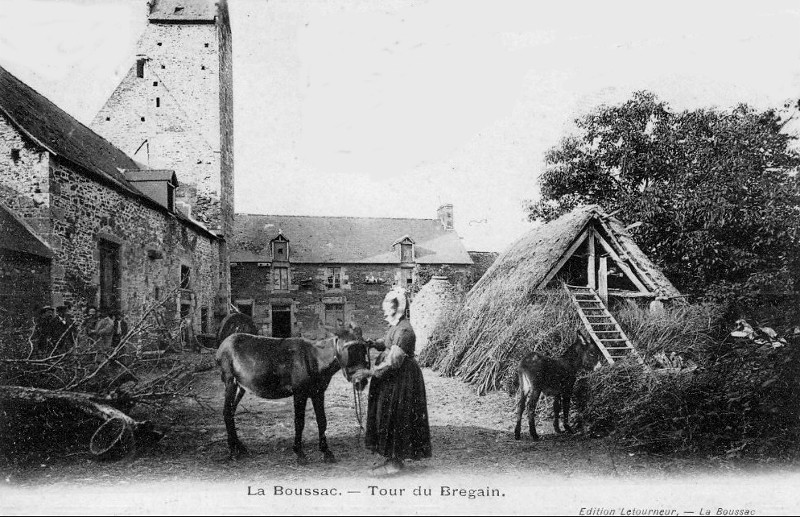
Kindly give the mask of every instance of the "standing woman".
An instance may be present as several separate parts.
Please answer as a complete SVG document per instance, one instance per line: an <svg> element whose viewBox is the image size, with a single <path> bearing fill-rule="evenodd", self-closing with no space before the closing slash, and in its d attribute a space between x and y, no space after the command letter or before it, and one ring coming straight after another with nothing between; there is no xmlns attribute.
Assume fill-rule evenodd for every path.
<svg viewBox="0 0 800 517"><path fill-rule="evenodd" d="M386 295L382 307L385 318L390 327L384 339L371 343L372 347L385 351L378 359L374 368L362 371L359 378L372 377L368 400L367 425L365 436L366 446L374 452L383 455L386 459L385 463L373 470L378 474L391 474L402 470L404 459L418 459L432 457L425 385L421 369L415 359L415 334L405 314L406 302L405 292L393 290Z"/></svg>

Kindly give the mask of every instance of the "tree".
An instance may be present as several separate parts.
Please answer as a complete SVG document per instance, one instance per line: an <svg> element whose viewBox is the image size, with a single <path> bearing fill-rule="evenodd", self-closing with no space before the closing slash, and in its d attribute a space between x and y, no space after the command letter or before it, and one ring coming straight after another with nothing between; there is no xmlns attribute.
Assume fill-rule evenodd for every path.
<svg viewBox="0 0 800 517"><path fill-rule="evenodd" d="M669 278L684 292L702 298L728 302L732 311L741 312L767 307L788 296L797 311L797 293L800 289L800 182L797 172L800 156L788 146L794 137L781 133L782 123L774 111L759 112L743 104L729 111L702 109L676 112L650 92L636 92L629 101L617 106L603 106L576 120L578 131L545 154L546 169L540 178L541 200L527 202L530 220L550 220L580 204L596 203L626 221L644 223L631 232L644 251L660 262Z"/></svg>

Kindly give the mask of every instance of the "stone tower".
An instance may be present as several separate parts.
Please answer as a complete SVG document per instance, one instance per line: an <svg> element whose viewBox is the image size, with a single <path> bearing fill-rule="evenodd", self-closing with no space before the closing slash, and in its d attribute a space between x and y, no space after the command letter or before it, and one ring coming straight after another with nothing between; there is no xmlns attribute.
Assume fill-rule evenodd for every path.
<svg viewBox="0 0 800 517"><path fill-rule="evenodd" d="M148 25L138 44L138 55L125 77L92 122L92 128L138 161L154 169L175 169L179 184L176 201L188 206L192 218L206 225L209 229L227 236L231 235L233 220L233 115L231 31L226 0L152 0L147 4Z"/></svg>
<svg viewBox="0 0 800 517"><path fill-rule="evenodd" d="M176 172L179 186L176 192L176 206L215 232L229 239L233 232L234 196L232 52L231 28L227 0L150 0L147 4L148 25L138 43L137 55L126 75L92 122L92 128L137 161L154 169L170 169ZM229 290L229 262L227 250L223 243L221 254L221 292Z"/></svg>

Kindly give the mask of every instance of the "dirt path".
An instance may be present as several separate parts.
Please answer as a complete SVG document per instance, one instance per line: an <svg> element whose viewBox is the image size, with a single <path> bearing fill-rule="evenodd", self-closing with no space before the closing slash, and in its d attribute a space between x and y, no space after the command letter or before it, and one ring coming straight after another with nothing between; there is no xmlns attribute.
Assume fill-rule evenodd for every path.
<svg viewBox="0 0 800 517"><path fill-rule="evenodd" d="M198 374L191 396L164 413L148 416L170 430L156 447L140 452L133 458L117 462L99 463L80 452L70 457L44 459L36 466L17 469L8 475L7 483L24 486L66 482L90 483L114 481L145 482L172 480L226 480L276 474L287 480L348 478L368 476L370 467L380 458L366 451L355 419L352 391L341 375L336 375L327 393L328 441L339 461L332 465L322 463L317 447L317 428L310 402L307 411L304 443L311 464L297 467L292 449L293 427L291 399L267 401L248 395L242 400L237 413L237 424L241 437L251 454L235 462L227 458L226 431L221 417L222 387L216 369ZM489 476L510 475L571 477L575 476L630 477L646 473L650 478L675 474L733 472L762 467L752 464L704 458L675 458L636 454L616 448L612 441L553 434L550 420L539 419L538 429L544 440L534 443L526 436L521 442L513 440L513 399L501 392L478 397L462 382L425 370L434 455L432 459L411 463L403 476L446 476L473 473Z"/></svg>

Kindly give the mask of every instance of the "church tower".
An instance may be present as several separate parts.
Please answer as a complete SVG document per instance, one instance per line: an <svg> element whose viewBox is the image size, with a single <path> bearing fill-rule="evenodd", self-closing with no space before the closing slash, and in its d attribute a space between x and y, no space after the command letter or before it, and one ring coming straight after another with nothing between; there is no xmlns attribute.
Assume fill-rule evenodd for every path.
<svg viewBox="0 0 800 517"><path fill-rule="evenodd" d="M138 43L137 56L125 77L93 120L92 128L137 161L153 169L170 169L176 172L179 184L176 194L176 206L213 231L229 239L233 232L234 196L232 55L232 37L227 0L150 0L147 4L148 25ZM227 249L223 242L221 257L221 289L229 289L229 263Z"/></svg>

